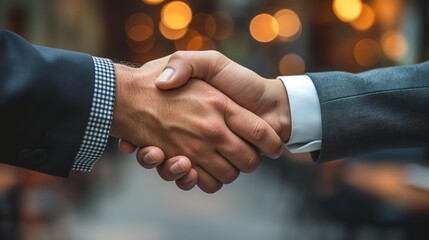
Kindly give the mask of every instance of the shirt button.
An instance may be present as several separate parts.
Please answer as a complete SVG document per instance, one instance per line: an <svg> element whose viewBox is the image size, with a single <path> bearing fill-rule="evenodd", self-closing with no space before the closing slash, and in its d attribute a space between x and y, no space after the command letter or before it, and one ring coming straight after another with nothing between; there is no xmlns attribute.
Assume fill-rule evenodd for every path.
<svg viewBox="0 0 429 240"><path fill-rule="evenodd" d="M33 151L32 151L28 149L25 149L21 151L18 158L23 161L28 161L32 160L33 156Z"/></svg>

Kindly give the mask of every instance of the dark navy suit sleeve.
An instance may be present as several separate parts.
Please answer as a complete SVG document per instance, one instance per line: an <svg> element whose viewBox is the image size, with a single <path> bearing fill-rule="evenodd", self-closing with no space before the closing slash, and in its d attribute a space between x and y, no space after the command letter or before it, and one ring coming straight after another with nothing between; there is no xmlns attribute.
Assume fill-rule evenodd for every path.
<svg viewBox="0 0 429 240"><path fill-rule="evenodd" d="M90 112L94 88L94 61L90 55L62 50L41 47L32 45L17 35L7 31L0 31L0 140L0 162L58 176L67 176L72 167L84 134Z"/></svg>
<svg viewBox="0 0 429 240"><path fill-rule="evenodd" d="M327 161L383 149L415 147L429 147L429 62L419 64L379 69L357 74L338 72L312 73L308 74L314 83L319 97L322 117L322 143L321 150L312 154L319 162Z"/></svg>

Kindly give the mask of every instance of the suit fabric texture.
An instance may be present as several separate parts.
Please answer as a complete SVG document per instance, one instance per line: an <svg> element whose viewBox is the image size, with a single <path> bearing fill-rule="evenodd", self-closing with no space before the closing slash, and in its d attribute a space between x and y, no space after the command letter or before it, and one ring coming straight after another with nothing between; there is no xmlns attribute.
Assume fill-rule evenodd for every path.
<svg viewBox="0 0 429 240"><path fill-rule="evenodd" d="M386 149L416 147L429 147L429 61L420 64L396 67L384 68L356 74L341 72L308 73L315 86L319 97L322 117L322 143L321 150L312 154L319 162L323 162L377 150Z"/></svg>
<svg viewBox="0 0 429 240"><path fill-rule="evenodd" d="M94 86L94 63L91 56L86 54L32 45L17 35L7 31L0 31L0 123L1 142L0 147L1 153L0 162L49 174L63 177L68 175L83 137L91 108Z"/></svg>

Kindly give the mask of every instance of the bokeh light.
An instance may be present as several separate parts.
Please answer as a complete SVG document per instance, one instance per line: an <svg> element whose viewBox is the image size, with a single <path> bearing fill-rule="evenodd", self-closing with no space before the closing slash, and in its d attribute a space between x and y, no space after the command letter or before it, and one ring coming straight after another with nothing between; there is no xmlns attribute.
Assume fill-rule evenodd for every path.
<svg viewBox="0 0 429 240"><path fill-rule="evenodd" d="M208 37L199 35L200 36L196 36L190 39L186 47L186 50L193 51L210 50L214 50L215 48L215 43L209 38Z"/></svg>
<svg viewBox="0 0 429 240"><path fill-rule="evenodd" d="M133 41L129 39L127 42L127 43L129 47L133 52L141 54L141 53L145 53L152 49L154 47L155 43L155 39L154 35L151 35L149 38L144 41L139 42Z"/></svg>
<svg viewBox="0 0 429 240"><path fill-rule="evenodd" d="M396 61L400 60L404 57L407 52L408 48L408 43L406 39L403 34L398 31L394 30L385 33L382 37L381 42L383 50L387 57L392 60Z"/></svg>
<svg viewBox="0 0 429 240"><path fill-rule="evenodd" d="M372 6L376 13L378 22L384 27L387 28L391 27L398 21L402 11L403 11L402 7L403 1L401 0L376 0L378 1L374 1Z"/></svg>
<svg viewBox="0 0 429 240"><path fill-rule="evenodd" d="M333 3L333 9L336 16L341 20L345 22L351 22L357 18L358 18L361 13L363 6L362 7L362 2L359 0L334 0Z"/></svg>
<svg viewBox="0 0 429 240"><path fill-rule="evenodd" d="M125 28L127 35L131 40L136 41L143 41L147 39L151 36L153 35L154 24L152 19L151 17L144 13L135 13L128 18L125 24Z"/></svg>
<svg viewBox="0 0 429 240"><path fill-rule="evenodd" d="M300 33L301 31L302 25L301 27L301 22L298 15L293 11L289 9L282 9L275 14L274 17L277 21L279 26L279 32L278 34L280 39L283 40L287 41L291 41L295 40Z"/></svg>
<svg viewBox="0 0 429 240"><path fill-rule="evenodd" d="M186 28L181 29L177 30L171 29L165 26L162 21L160 21L159 26L160 33L167 39L172 40L176 40L182 38L187 33L188 29Z"/></svg>
<svg viewBox="0 0 429 240"><path fill-rule="evenodd" d="M250 24L250 32L253 38L258 41L261 42L269 42L273 40L278 36L279 32L279 25L276 19L272 16L268 14L262 14L255 16L252 20Z"/></svg>
<svg viewBox="0 0 429 240"><path fill-rule="evenodd" d="M295 54L288 54L284 56L283 56L279 64L279 70L282 75L292 75L303 74L305 71L305 63L304 61L299 55Z"/></svg>
<svg viewBox="0 0 429 240"><path fill-rule="evenodd" d="M189 25L192 19L192 11L190 7L186 3L179 1L173 1L164 6L161 12L161 19L164 25L169 28L175 30L177 30L185 28Z"/></svg>
<svg viewBox="0 0 429 240"><path fill-rule="evenodd" d="M381 55L381 48L379 44L375 41L371 39L361 39L355 46L354 51L354 55L356 62L360 65L364 67L373 67L379 62Z"/></svg>
<svg viewBox="0 0 429 240"><path fill-rule="evenodd" d="M371 7L366 4L363 4L363 5L362 11L358 18L354 20L351 24L354 28L358 30L363 31L367 30L372 27L375 21L375 14Z"/></svg>
<svg viewBox="0 0 429 240"><path fill-rule="evenodd" d="M143 0L144 3L151 5L156 5L161 3L165 1L166 0Z"/></svg>
<svg viewBox="0 0 429 240"><path fill-rule="evenodd" d="M209 37L210 37L217 40L224 40L230 37L232 34L234 30L234 22L231 16L228 14L224 12L216 12L210 16L206 19L205 24L206 31Z"/></svg>
<svg viewBox="0 0 429 240"><path fill-rule="evenodd" d="M201 47L202 44L201 42L201 46L199 42L200 39L202 43L202 35L198 32L192 29L189 29L185 35L181 38L175 41L175 46L177 50L190 50L189 47L192 47L193 49ZM192 44L191 45L189 44L192 40Z"/></svg>

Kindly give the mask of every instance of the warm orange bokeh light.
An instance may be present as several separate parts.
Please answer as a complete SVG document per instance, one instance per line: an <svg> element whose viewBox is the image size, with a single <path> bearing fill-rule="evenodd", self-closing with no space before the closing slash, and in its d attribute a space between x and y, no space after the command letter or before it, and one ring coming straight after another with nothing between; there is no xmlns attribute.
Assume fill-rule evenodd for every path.
<svg viewBox="0 0 429 240"><path fill-rule="evenodd" d="M154 35L151 35L149 38L144 41L139 42L131 41L133 40L128 40L127 43L129 47L133 52L138 53L144 53L148 51L154 47L155 43L155 39Z"/></svg>
<svg viewBox="0 0 429 240"><path fill-rule="evenodd" d="M395 23L399 21L399 17L402 11L403 11L402 6L403 8L403 1L401 0L378 0L374 2L372 6L375 11L377 16L377 19L382 26L386 28L392 27Z"/></svg>
<svg viewBox="0 0 429 240"><path fill-rule="evenodd" d="M381 54L381 48L379 44L375 41L371 39L361 39L355 46L354 51L354 55L356 62L360 65L364 67L373 67L379 62Z"/></svg>
<svg viewBox="0 0 429 240"><path fill-rule="evenodd" d="M364 31L372 27L375 21L375 14L371 7L366 4L363 4L363 8L361 13L357 19L356 19L351 23L354 28L361 31Z"/></svg>
<svg viewBox="0 0 429 240"><path fill-rule="evenodd" d="M201 34L198 32L192 29L189 29L185 35L181 38L175 41L175 46L177 50L188 50L189 44L192 40L193 42L192 44L198 44L198 38L201 38ZM196 47L193 45L192 45L192 47Z"/></svg>
<svg viewBox="0 0 429 240"><path fill-rule="evenodd" d="M161 13L161 19L164 25L169 28L175 30L177 30L185 28L189 25L192 19L192 11L190 7L186 3L179 1L173 1L164 6Z"/></svg>
<svg viewBox="0 0 429 240"><path fill-rule="evenodd" d="M154 24L152 18L146 14L144 13L135 13L128 18L125 24L125 29L128 36L131 40L136 41L144 41L153 35Z"/></svg>
<svg viewBox="0 0 429 240"><path fill-rule="evenodd" d="M176 40L182 38L187 33L188 29L186 28L181 29L177 30L171 29L165 26L161 21L159 24L159 29L161 34L167 39L172 40Z"/></svg>
<svg viewBox="0 0 429 240"><path fill-rule="evenodd" d="M361 13L362 9L362 4L361 0L334 0L333 3L333 9L336 16L341 20L345 22L351 22L357 18L358 18Z"/></svg>
<svg viewBox="0 0 429 240"><path fill-rule="evenodd" d="M407 52L408 48L408 43L405 37L398 31L392 30L394 31L389 31L384 34L381 40L382 47L384 51L384 52L389 59L396 61L400 60L404 57Z"/></svg>
<svg viewBox="0 0 429 240"><path fill-rule="evenodd" d="M298 55L294 54L286 54L280 61L279 66L279 70L281 74L286 75L290 75L303 74L305 71L305 63L303 59Z"/></svg>
<svg viewBox="0 0 429 240"><path fill-rule="evenodd" d="M144 3L151 5L156 5L161 3L165 1L166 0L143 0Z"/></svg>
<svg viewBox="0 0 429 240"><path fill-rule="evenodd" d="M293 11L288 9L282 9L275 14L274 17L277 21L279 25L279 38L282 40L290 41L295 40L297 35L301 32L301 22L298 15Z"/></svg>
<svg viewBox="0 0 429 240"><path fill-rule="evenodd" d="M278 36L279 32L279 25L276 19L272 16L268 14L262 14L255 16L252 20L250 24L250 32L253 38L258 41L261 42L269 42L273 40Z"/></svg>

